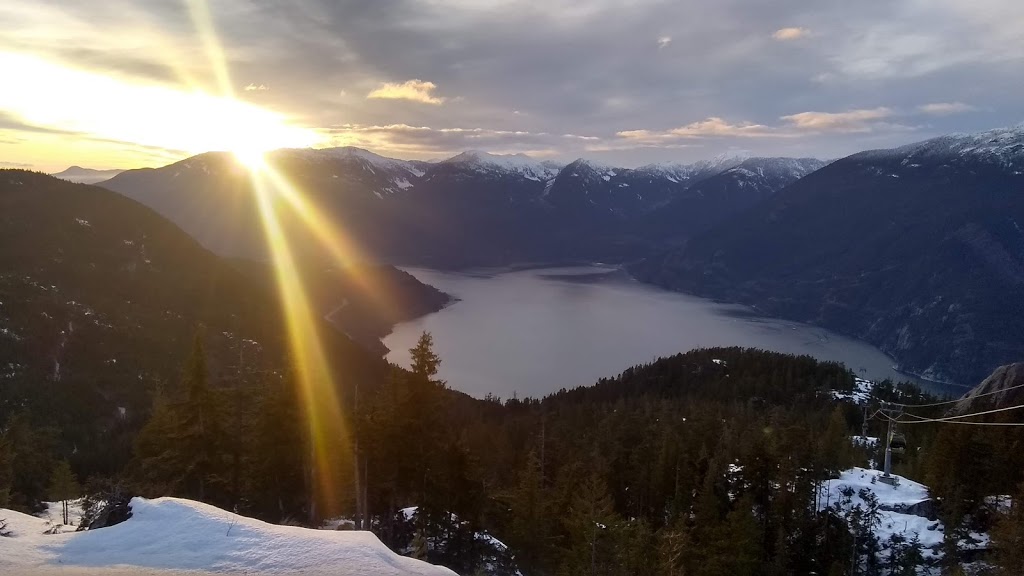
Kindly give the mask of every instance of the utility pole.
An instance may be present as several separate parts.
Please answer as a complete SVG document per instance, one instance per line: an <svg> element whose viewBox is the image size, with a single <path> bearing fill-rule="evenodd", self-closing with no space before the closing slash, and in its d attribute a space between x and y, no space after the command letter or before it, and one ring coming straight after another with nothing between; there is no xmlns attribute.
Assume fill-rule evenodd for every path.
<svg viewBox="0 0 1024 576"><path fill-rule="evenodd" d="M895 486L898 481L891 473L892 461L892 441L895 434L894 424L896 420L902 413L902 407L891 407L884 403L880 410L887 418L888 423L886 435L886 446L884 458L884 473L879 479L881 482Z"/></svg>
<svg viewBox="0 0 1024 576"><path fill-rule="evenodd" d="M887 479L891 474L891 459L892 457L891 442L893 435L893 424L891 418L888 422L886 437L886 447L884 459L884 475Z"/></svg>

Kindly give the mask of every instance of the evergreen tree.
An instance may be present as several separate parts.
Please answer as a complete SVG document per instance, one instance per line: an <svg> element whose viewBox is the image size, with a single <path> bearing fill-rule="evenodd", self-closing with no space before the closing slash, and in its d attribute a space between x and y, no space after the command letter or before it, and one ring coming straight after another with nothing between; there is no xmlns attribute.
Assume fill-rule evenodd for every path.
<svg viewBox="0 0 1024 576"><path fill-rule="evenodd" d="M511 518L507 542L516 553L516 559L520 568L527 573L537 572L541 571L551 543L551 530L549 512L550 504L549 499L545 492L539 459L535 451L530 451L525 466L519 475L518 483L506 499Z"/></svg>
<svg viewBox="0 0 1024 576"><path fill-rule="evenodd" d="M230 506L229 495L231 457L228 434L223 422L221 402L209 385L205 353L201 335L196 335L192 352L186 365L182 387L183 398L177 401L166 401L159 397L152 417L140 433L136 451L142 478L150 492L166 491L173 495Z"/></svg>
<svg viewBox="0 0 1024 576"><path fill-rule="evenodd" d="M280 521L284 519L305 517L311 493L306 484L304 472L307 468L306 456L309 452L296 390L290 376L277 381L268 382L266 391L257 404L256 413L250 431L246 466L248 470L244 490L247 500L257 515L271 521Z"/></svg>
<svg viewBox="0 0 1024 576"><path fill-rule="evenodd" d="M614 551L610 545L614 540L617 519L604 481L595 474L591 474L578 488L573 498L568 517L564 520L568 539L559 573L563 576L595 576L612 573L611 555Z"/></svg>
<svg viewBox="0 0 1024 576"><path fill-rule="evenodd" d="M13 481L13 448L6 434L0 434L0 508L6 508L10 507L10 500Z"/></svg>
<svg viewBox="0 0 1024 576"><path fill-rule="evenodd" d="M47 497L49 479L54 465L54 456L57 451L57 430L49 427L35 427L27 413L19 413L10 418L3 434L4 442L8 447L7 458L11 472L8 497L10 507L29 513L37 513L44 509L43 502ZM0 466L4 456L0 454ZM0 476L5 472L0 468ZM4 488L0 484L0 492Z"/></svg>
<svg viewBox="0 0 1024 576"><path fill-rule="evenodd" d="M1000 512L998 519L991 533L992 540L995 551L995 561L1001 576L1007 576L1024 574L1024 484L1022 484L1017 492L1013 497L1007 510Z"/></svg>
<svg viewBox="0 0 1024 576"><path fill-rule="evenodd" d="M851 442L848 432L847 421L841 406L836 406L832 412L828 425L819 443L820 460L828 473L834 475L841 471L850 467L853 463Z"/></svg>
<svg viewBox="0 0 1024 576"><path fill-rule="evenodd" d="M49 494L50 499L55 502L61 502L62 506L62 517L64 526L69 524L69 501L81 496L81 488L67 460L61 460L55 466L50 479Z"/></svg>
<svg viewBox="0 0 1024 576"><path fill-rule="evenodd" d="M431 333L424 331L419 338L416 345L410 350L411 364L411 369L412 373L419 377L426 379L432 379L437 373L441 360L436 354L433 349L433 338Z"/></svg>

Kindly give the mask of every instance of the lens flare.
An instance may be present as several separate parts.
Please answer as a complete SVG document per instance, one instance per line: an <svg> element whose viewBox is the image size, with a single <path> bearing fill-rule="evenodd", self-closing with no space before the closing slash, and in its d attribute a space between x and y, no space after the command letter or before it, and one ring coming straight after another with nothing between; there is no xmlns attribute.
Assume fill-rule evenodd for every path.
<svg viewBox="0 0 1024 576"><path fill-rule="evenodd" d="M289 335L290 346L298 378L299 390L309 431L314 501L324 506L323 513L336 513L340 507L333 464L348 446L348 435L332 371L323 350L317 328L319 317L314 314L301 282L292 251L274 206L276 191L269 183L264 172L252 172L253 186L269 249L274 260L277 282Z"/></svg>
<svg viewBox="0 0 1024 576"><path fill-rule="evenodd" d="M313 146L322 140L315 131L290 124L283 115L239 100L230 95L216 96L201 91L154 84L134 83L90 71L79 70L33 56L0 51L0 71L20 81L7 83L0 90L0 110L26 125L71 135L190 153L213 151L240 151L248 158L276 148ZM68 97L69 89L74 90L74 97Z"/></svg>

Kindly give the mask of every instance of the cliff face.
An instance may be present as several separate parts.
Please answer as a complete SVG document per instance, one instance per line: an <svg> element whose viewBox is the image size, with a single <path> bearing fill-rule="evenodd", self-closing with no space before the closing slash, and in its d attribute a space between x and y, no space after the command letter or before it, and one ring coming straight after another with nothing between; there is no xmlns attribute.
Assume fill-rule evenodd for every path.
<svg viewBox="0 0 1024 576"><path fill-rule="evenodd" d="M1024 361L999 367L985 380L962 397L960 401L951 408L949 413L953 415L1024 404Z"/></svg>

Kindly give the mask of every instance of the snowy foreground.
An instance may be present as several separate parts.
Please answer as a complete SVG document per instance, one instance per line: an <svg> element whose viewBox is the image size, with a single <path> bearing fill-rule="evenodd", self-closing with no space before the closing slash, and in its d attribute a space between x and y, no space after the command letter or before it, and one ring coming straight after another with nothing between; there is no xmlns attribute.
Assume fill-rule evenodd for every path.
<svg viewBox="0 0 1024 576"><path fill-rule="evenodd" d="M301 574L425 576L453 576L453 571L393 553L370 532L328 531L275 525L237 515L206 504L177 498L144 499L135 497L131 502L133 517L122 524L93 531L45 534L53 525L45 519L0 508L0 519L6 519L12 538L0 537L0 574L24 574L28 576L50 574L84 575L113 573L167 575L174 574Z"/></svg>
<svg viewBox="0 0 1024 576"><path fill-rule="evenodd" d="M822 485L819 497L819 508L825 508L843 500L843 489L852 489L853 494L843 508L848 509L858 506L865 507L866 503L859 493L863 490L873 493L877 498L879 509L879 524L872 530L883 544L893 534L912 540L916 537L924 549L924 557L935 560L940 557L939 550L944 535L942 522L925 517L930 498L927 486L900 476L898 485L894 486L878 481L884 472L862 468L852 468L841 473L839 479L834 479ZM978 541L976 546L985 547L988 543L988 535L975 533L971 535Z"/></svg>

